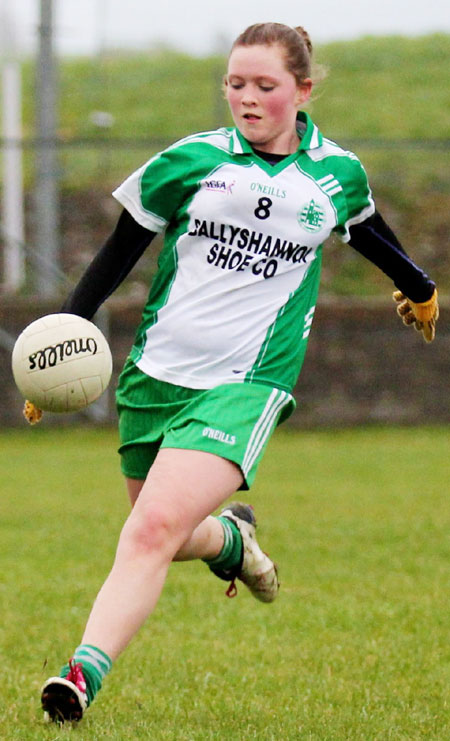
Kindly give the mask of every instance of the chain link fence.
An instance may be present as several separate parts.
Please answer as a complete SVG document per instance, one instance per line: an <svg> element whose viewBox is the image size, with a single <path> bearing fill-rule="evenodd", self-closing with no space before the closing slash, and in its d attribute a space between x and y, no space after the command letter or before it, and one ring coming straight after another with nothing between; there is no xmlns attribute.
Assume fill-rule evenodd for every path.
<svg viewBox="0 0 450 741"><path fill-rule="evenodd" d="M449 141L383 140L358 140L341 142L345 146L356 152L366 167L378 206L418 264L425 268L439 285L443 308L435 343L429 346L398 322L390 297L392 285L384 275L342 243L332 240L325 247L321 295L305 365L295 392L299 406L290 423L304 426L379 423L417 424L450 421L449 380L450 339L446 296L449 292L448 217L450 202ZM150 138L140 140L106 137L46 142L46 146L57 146L58 159L60 247L58 264L45 262L34 241L36 216L31 173L26 193L26 237L22 246L27 271L22 289L14 295L0 289L0 378L3 390L0 420L4 425L22 424L20 398L14 386L10 369L10 355L13 341L28 322L58 307L114 226L120 210L110 193L129 173L173 140ZM155 267L161 241L158 237L114 296L106 303L106 321L115 359L115 377L101 409L89 417L77 415L80 421L113 422L115 415L112 394L118 371L132 343L135 330ZM38 266L56 281L58 296L50 303L39 296L33 276ZM31 139L23 142L26 169L30 170L36 148L43 143ZM72 416L49 415L48 424L65 424L73 422ZM4 258L5 234L0 228L0 257Z"/></svg>

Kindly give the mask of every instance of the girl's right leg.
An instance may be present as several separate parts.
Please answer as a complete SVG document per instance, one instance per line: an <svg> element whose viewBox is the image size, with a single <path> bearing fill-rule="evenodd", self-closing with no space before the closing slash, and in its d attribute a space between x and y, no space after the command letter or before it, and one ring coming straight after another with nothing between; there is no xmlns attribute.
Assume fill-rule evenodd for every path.
<svg viewBox="0 0 450 741"><path fill-rule="evenodd" d="M125 648L153 610L160 595L171 561L200 523L238 488L242 481L242 472L233 462L207 452L167 448L159 452L121 533L113 567L98 595L88 620L81 644L76 651L71 665L63 667L60 677L51 677L42 688L42 704L44 710L53 721L80 720L87 705L92 701L113 661Z"/></svg>
<svg viewBox="0 0 450 741"><path fill-rule="evenodd" d="M199 559L205 559L210 560L216 557L220 552L224 543L224 532L222 526L216 517L211 516L207 516L197 527L175 555L174 560L181 561ZM134 506L142 488L145 484L145 480L130 478L126 477L127 490L132 507Z"/></svg>
<svg viewBox="0 0 450 741"><path fill-rule="evenodd" d="M201 522L238 488L242 481L242 473L235 464L223 458L202 451L165 448L159 452L121 533L113 567L95 602L82 641L100 648L114 660L126 646L156 605L170 564L177 552Z"/></svg>
<svg viewBox="0 0 450 741"><path fill-rule="evenodd" d="M92 702L115 658L121 653L152 611L158 600L171 560L207 556L210 547L213 559L223 540L223 526L216 518L208 516L239 487L242 481L242 473L234 463L209 453L168 448L160 451L122 531L113 567L95 601L81 643L69 665L64 666L59 677L51 677L42 688L42 706L53 721L80 720L86 707ZM227 545L209 567L227 580L238 578L245 583L256 598L266 602L273 601L278 591L277 567L260 549L255 538L255 522L251 509L245 505L228 506L222 515L227 527L234 526L239 540L239 564L227 554ZM228 568L239 569L230 575Z"/></svg>

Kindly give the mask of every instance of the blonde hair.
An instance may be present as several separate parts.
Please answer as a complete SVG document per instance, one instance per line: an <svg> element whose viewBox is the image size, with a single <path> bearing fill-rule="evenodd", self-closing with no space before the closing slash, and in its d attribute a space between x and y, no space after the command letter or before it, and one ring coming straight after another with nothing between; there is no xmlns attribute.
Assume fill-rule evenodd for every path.
<svg viewBox="0 0 450 741"><path fill-rule="evenodd" d="M238 46L265 45L278 45L282 47L285 53L286 65L287 70L293 75L298 85L301 86L307 78L314 76L313 82L317 82L324 77L324 70L312 64L313 48L312 43L308 33L302 26L292 27L279 23L256 23L250 26L239 35L233 44L231 51Z"/></svg>

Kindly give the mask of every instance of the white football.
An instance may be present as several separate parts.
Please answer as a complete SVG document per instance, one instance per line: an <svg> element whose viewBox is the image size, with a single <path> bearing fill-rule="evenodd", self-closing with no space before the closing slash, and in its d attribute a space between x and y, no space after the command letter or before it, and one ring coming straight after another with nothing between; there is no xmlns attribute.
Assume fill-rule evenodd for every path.
<svg viewBox="0 0 450 741"><path fill-rule="evenodd" d="M91 322L73 314L59 313L41 317L26 327L16 341L12 355L12 369L15 382L22 395L42 410L54 412L72 412L80 410L99 398L108 386L112 371L112 357L108 343L102 332Z"/></svg>

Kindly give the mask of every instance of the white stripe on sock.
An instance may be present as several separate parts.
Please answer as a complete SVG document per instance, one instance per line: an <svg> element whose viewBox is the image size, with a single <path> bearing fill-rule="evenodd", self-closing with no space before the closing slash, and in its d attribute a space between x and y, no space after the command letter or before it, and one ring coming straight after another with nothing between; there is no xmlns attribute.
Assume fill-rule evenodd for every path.
<svg viewBox="0 0 450 741"><path fill-rule="evenodd" d="M91 647L83 646L76 650L74 658L83 658L89 662L93 666L101 673L104 678L111 668L111 664L106 660L104 656Z"/></svg>

